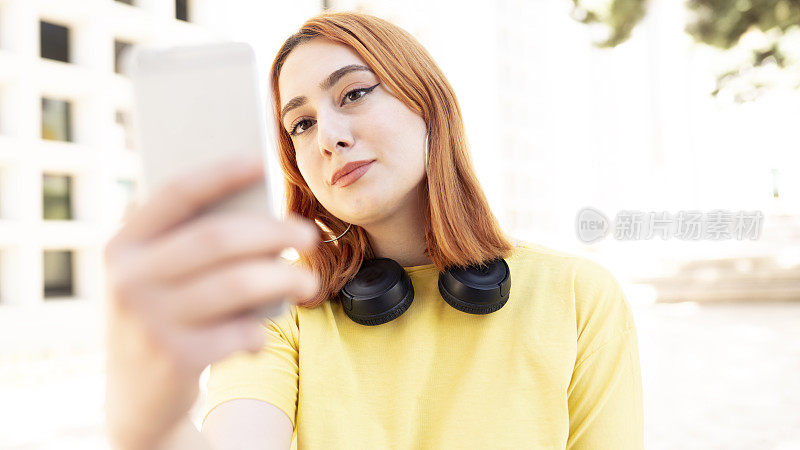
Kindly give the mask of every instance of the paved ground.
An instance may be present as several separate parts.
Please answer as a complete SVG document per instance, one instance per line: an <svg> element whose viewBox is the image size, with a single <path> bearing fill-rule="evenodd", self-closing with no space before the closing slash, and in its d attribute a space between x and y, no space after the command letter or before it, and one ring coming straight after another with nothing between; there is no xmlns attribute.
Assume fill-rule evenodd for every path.
<svg viewBox="0 0 800 450"><path fill-rule="evenodd" d="M659 304L637 308L637 325L640 330L640 347L645 399L645 420L647 448L652 450L669 449L800 449L800 303L783 304L698 305L692 304Z"/></svg>
<svg viewBox="0 0 800 450"><path fill-rule="evenodd" d="M800 303L697 306L693 304L641 304L633 302L639 333L645 402L646 447L651 450L672 449L773 449L777 450L800 449ZM107 449L102 430L103 375L100 350L69 355L53 354L45 361L0 360L0 449Z"/></svg>

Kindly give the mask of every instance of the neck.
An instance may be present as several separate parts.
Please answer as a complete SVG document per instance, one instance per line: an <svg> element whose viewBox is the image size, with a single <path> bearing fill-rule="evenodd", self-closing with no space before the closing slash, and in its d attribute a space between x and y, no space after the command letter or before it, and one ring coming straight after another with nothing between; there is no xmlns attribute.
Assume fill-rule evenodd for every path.
<svg viewBox="0 0 800 450"><path fill-rule="evenodd" d="M420 196L421 186L409 193L394 212L382 220L368 224L362 226L368 235L374 253L376 257L390 258L405 267L432 263L431 259L425 254L426 247L425 236L425 220Z"/></svg>

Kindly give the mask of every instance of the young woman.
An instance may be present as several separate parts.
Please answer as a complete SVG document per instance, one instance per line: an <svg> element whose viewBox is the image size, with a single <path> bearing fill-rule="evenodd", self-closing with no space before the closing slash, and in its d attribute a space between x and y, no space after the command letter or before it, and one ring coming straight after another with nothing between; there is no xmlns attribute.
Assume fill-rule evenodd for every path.
<svg viewBox="0 0 800 450"><path fill-rule="evenodd" d="M408 33L386 21L364 14L327 12L310 19L280 49L271 70L282 169L285 173L289 221L238 217L202 219L172 228L202 206L262 176L252 163L178 180L159 199L143 206L106 248L114 302L110 308L108 414L111 436L119 447L157 445L163 448L533 448L638 449L643 447L642 395L636 331L631 311L618 282L605 268L587 259L509 238L500 230L473 171L457 100L449 83L425 49ZM185 417L196 397L198 375L212 363L201 434ZM288 295L297 301L285 314L261 321L254 315L233 315L244 308L276 301ZM295 265L279 261L279 251L293 245L301 254ZM302 226L318 225L313 239ZM475 288L488 278L492 289Z"/></svg>

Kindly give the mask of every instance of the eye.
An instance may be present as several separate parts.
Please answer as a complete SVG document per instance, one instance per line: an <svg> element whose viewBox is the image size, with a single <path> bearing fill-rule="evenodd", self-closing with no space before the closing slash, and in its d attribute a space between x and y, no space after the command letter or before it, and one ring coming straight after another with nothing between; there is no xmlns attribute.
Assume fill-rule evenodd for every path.
<svg viewBox="0 0 800 450"><path fill-rule="evenodd" d="M342 106L344 105L345 101L349 99L352 103L360 99L374 90L380 83L379 83L367 88L361 88L352 90L347 93L344 97L342 101Z"/></svg>
<svg viewBox="0 0 800 450"><path fill-rule="evenodd" d="M381 83L378 83L370 87L355 89L348 92L345 95L340 106L344 106L346 100L350 100L349 104L357 101L373 91ZM296 136L304 132L313 125L312 121L308 119L303 119L292 126L289 132L290 136ZM297 130L305 123L308 123L306 127L301 130Z"/></svg>
<svg viewBox="0 0 800 450"><path fill-rule="evenodd" d="M298 127L303 124L307 122L312 122L308 119L303 119L295 124L288 133L292 136L295 136L299 134L301 134L308 128L305 128L301 131L298 134ZM309 127L312 125L310 124L307 126Z"/></svg>

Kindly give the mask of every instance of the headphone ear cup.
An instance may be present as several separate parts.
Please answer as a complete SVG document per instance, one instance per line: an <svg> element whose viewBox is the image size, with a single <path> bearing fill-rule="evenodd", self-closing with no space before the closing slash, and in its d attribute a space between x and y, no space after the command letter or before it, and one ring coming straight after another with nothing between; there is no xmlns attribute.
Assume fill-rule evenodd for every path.
<svg viewBox="0 0 800 450"><path fill-rule="evenodd" d="M364 261L356 276L345 284L339 296L345 314L356 323L373 326L383 324L395 319L404 313L410 306L414 298L414 290L410 278L403 268L396 262L387 258L375 258Z"/></svg>
<svg viewBox="0 0 800 450"><path fill-rule="evenodd" d="M488 262L483 265L474 265L463 268L452 268L440 273L438 283L439 292L444 300L452 307L463 312L473 314L489 314L502 308L508 302L511 283L510 270L505 260L500 258Z"/></svg>

